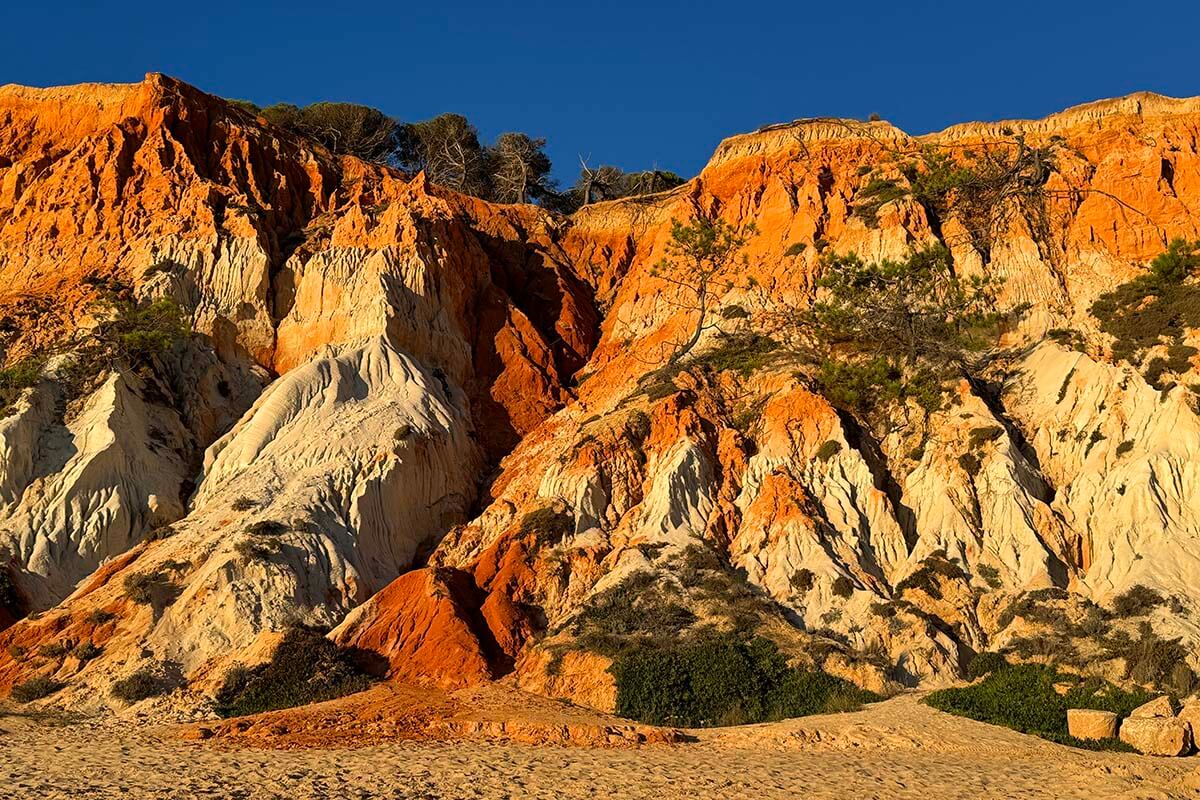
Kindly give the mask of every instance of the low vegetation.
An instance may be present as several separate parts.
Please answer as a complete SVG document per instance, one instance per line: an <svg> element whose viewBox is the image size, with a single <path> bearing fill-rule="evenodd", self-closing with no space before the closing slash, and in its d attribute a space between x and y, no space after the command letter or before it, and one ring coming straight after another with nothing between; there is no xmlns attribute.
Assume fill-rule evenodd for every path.
<svg viewBox="0 0 1200 800"><path fill-rule="evenodd" d="M54 369L53 377L62 385L69 399L78 397L91 389L98 377L108 372L143 372L151 366L154 358L188 336L191 328L179 306L167 297L140 302L128 297L128 287L121 287L121 291L106 291L92 305L91 311L99 322L85 334L74 341L41 350L0 370L0 417L12 414L17 400L25 390L37 384L45 374L45 366L52 356L62 353L68 357Z"/></svg>
<svg viewBox="0 0 1200 800"><path fill-rule="evenodd" d="M772 641L759 637L747 641L725 636L675 647L640 650L616 660L612 669L617 685L617 714L648 723L700 727L754 723L815 714L855 710L878 697L828 673L793 669Z"/></svg>
<svg viewBox="0 0 1200 800"><path fill-rule="evenodd" d="M939 549L922 560L920 567L896 585L895 594L900 595L909 590L920 590L933 599L938 600L943 599L943 588L946 581L966 581L966 576L961 568L947 558L945 551Z"/></svg>
<svg viewBox="0 0 1200 800"><path fill-rule="evenodd" d="M110 688L110 694L125 703L130 704L165 693L167 686L158 671L153 666L147 665L137 670L124 678L114 682Z"/></svg>
<svg viewBox="0 0 1200 800"><path fill-rule="evenodd" d="M575 529L575 522L573 517L568 513L549 507L545 507L526 513L522 519L519 530L521 535L533 535L539 548L558 544L573 533Z"/></svg>
<svg viewBox="0 0 1200 800"><path fill-rule="evenodd" d="M341 651L319 631L310 628L294 627L286 632L274 651L269 662L253 668L235 667L226 674L224 682L214 699L217 712L224 717L240 716L325 701L363 690L370 685L370 678L358 668L347 654Z"/></svg>
<svg viewBox="0 0 1200 800"><path fill-rule="evenodd" d="M0 418L8 416L14 412L16 403L26 390L36 385L41 379L45 363L45 356L34 356L22 360L0 370Z"/></svg>
<svg viewBox="0 0 1200 800"><path fill-rule="evenodd" d="M1036 735L1052 741L1090 749L1133 750L1118 740L1084 741L1068 736L1066 712L1070 707L1111 711L1124 718L1135 708L1151 700L1154 696L1142 690L1127 691L1099 679L1081 679L1044 666L1027 664L1014 666L998 666L989 671L983 680L970 686L936 691L926 697L924 702L938 710ZM1072 683L1068 691L1061 695L1055 690L1055 684Z"/></svg>
<svg viewBox="0 0 1200 800"><path fill-rule="evenodd" d="M1089 671L1098 662L1120 661L1123 679L1179 696L1188 696L1200 688L1200 679L1187 662L1188 652L1179 638L1166 638L1158 634L1145 615L1160 605L1170 605L1171 601L1146 587L1134 586L1114 599L1113 610L1107 610L1085 599L1072 596L1060 589L1043 589L1029 592L1011 603L998 618L999 629L1007 628L1018 617L1035 627L1030 631L1009 639L1003 651L1006 655L1023 660L1062 666L1083 672ZM1136 620L1136 628L1128 624Z"/></svg>
<svg viewBox="0 0 1200 800"><path fill-rule="evenodd" d="M1164 347L1168 356L1154 358L1144 367L1147 380L1158 388L1165 388L1162 379L1168 373L1187 373L1198 350L1182 343L1187 331L1200 328L1200 287L1192 278L1200 269L1200 241L1191 242L1175 238L1164 252L1152 260L1149 271L1100 296L1091 308L1103 331L1112 336L1112 357L1136 365L1142 364L1148 351Z"/></svg>
<svg viewBox="0 0 1200 800"><path fill-rule="evenodd" d="M980 652L971 658L966 667L965 676L968 680L975 680L1009 666L1008 662L1002 654L994 652Z"/></svg>
<svg viewBox="0 0 1200 800"><path fill-rule="evenodd" d="M44 698L62 689L66 685L48 677L40 676L14 685L11 690L11 698L18 703L27 703Z"/></svg>
<svg viewBox="0 0 1200 800"><path fill-rule="evenodd" d="M865 262L855 254L829 255L823 259L819 298L810 308L788 309L774 316L773 331L797 353L816 385L838 408L866 416L897 402L911 402L931 412L942 408L948 383L977 371L1008 320L1021 313L1021 309L997 309L995 282L985 277L961 278L953 272L949 250L937 244L900 260Z"/></svg>
<svg viewBox="0 0 1200 800"><path fill-rule="evenodd" d="M1112 613L1119 618L1125 618L1145 615L1157 607L1164 605L1166 601L1162 595L1152 589L1142 585L1135 585L1114 597L1112 601Z"/></svg>
<svg viewBox="0 0 1200 800"><path fill-rule="evenodd" d="M136 572L125 577L123 583L124 595L132 601L141 605L151 605L165 600L174 593L175 588L166 574L158 571L152 572Z"/></svg>

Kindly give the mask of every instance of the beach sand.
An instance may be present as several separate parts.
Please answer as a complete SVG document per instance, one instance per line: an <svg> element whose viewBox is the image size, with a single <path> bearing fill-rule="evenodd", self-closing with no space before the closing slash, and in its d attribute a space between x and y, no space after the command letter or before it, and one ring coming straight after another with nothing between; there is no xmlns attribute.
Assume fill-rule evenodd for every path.
<svg viewBox="0 0 1200 800"><path fill-rule="evenodd" d="M440 741L402 739L355 746L299 746L300 740L281 737L280 746L262 746L267 741L218 735L201 741L181 737L195 736L196 726L163 726L115 718L76 718L0 707L0 795L14 800L64 798L482 798L487 799L568 798L755 798L921 798L1200 798L1200 759L1167 759L1077 750L931 710L907 694L850 714L813 717L761 725L690 732L692 743L609 747L552 745L494 741L494 733ZM591 712L568 708L566 714L581 717Z"/></svg>

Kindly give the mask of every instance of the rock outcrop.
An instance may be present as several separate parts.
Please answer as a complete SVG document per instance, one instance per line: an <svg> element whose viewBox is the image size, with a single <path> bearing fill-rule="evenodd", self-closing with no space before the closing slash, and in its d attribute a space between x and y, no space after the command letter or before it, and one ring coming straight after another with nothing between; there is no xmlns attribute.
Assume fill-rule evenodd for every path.
<svg viewBox="0 0 1200 800"><path fill-rule="evenodd" d="M1191 729L1187 724L1174 718L1149 717L1129 717L1122 722L1120 729L1120 739L1143 754L1172 757L1187 755L1192 751Z"/></svg>
<svg viewBox="0 0 1200 800"><path fill-rule="evenodd" d="M1080 739L1089 740L1099 740L1115 738L1118 732L1118 717L1114 712L1086 709L1068 709L1067 715L1068 732L1070 736Z"/></svg>

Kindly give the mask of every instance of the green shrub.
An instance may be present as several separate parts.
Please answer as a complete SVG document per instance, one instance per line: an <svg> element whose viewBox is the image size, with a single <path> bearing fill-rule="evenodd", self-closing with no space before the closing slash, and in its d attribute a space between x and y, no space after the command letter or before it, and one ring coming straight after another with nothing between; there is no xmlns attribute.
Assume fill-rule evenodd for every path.
<svg viewBox="0 0 1200 800"><path fill-rule="evenodd" d="M28 703L48 696L62 689L66 685L45 676L33 678L21 683L15 684L11 690L11 698L18 703Z"/></svg>
<svg viewBox="0 0 1200 800"><path fill-rule="evenodd" d="M256 561L268 561L280 552L280 543L274 540L264 540L246 537L234 543L234 550L242 560L247 562Z"/></svg>
<svg viewBox="0 0 1200 800"><path fill-rule="evenodd" d="M134 602L143 605L150 605L172 593L174 587L164 573L156 571L132 573L124 578L123 587L125 595Z"/></svg>
<svg viewBox="0 0 1200 800"><path fill-rule="evenodd" d="M240 512L251 510L258 505L256 501L248 497L242 496L235 499L231 504L232 510Z"/></svg>
<svg viewBox="0 0 1200 800"><path fill-rule="evenodd" d="M811 570L804 568L800 568L791 576L790 583L792 588L801 593L805 593L813 587L815 582L815 575Z"/></svg>
<svg viewBox="0 0 1200 800"><path fill-rule="evenodd" d="M920 568L898 583L895 589L896 594L902 594L905 590L916 589L922 591L933 599L943 599L942 579L966 581L966 577L962 570L955 564L946 558L944 551L939 550L929 555L923 560Z"/></svg>
<svg viewBox="0 0 1200 800"><path fill-rule="evenodd" d="M840 576L834 580L832 587L832 591L834 595L843 598L848 598L852 596L854 589L853 583L847 576Z"/></svg>
<svg viewBox="0 0 1200 800"><path fill-rule="evenodd" d="M71 655L82 662L90 661L101 653L102 649L89 640L78 645L71 651Z"/></svg>
<svg viewBox="0 0 1200 800"><path fill-rule="evenodd" d="M26 389L31 388L40 382L46 359L41 356L31 356L0 370L0 417L9 416L15 409L15 405Z"/></svg>
<svg viewBox="0 0 1200 800"><path fill-rule="evenodd" d="M215 698L216 712L225 717L240 716L325 701L366 689L371 681L352 661L349 657L318 631L307 628L296 627L288 630L274 651L269 662L252 669L236 667L227 674L223 685Z"/></svg>
<svg viewBox="0 0 1200 800"><path fill-rule="evenodd" d="M1114 597L1112 601L1112 613L1119 618L1126 618L1146 615L1155 608L1162 605L1166 602L1162 595L1150 588L1139 584L1132 586L1124 592Z"/></svg>
<svg viewBox="0 0 1200 800"><path fill-rule="evenodd" d="M976 568L977 573L988 585L991 589L998 589L1002 584L999 571L996 567L986 564L979 564Z"/></svg>
<svg viewBox="0 0 1200 800"><path fill-rule="evenodd" d="M86 618L89 623L94 626L99 626L107 623L116 618L116 615L106 610L100 609L95 609L88 614Z"/></svg>
<svg viewBox="0 0 1200 800"><path fill-rule="evenodd" d="M246 532L252 536L273 537L282 536L288 532L288 527L282 523L272 520L260 520L253 523L246 528Z"/></svg>
<svg viewBox="0 0 1200 800"><path fill-rule="evenodd" d="M980 682L971 686L935 691L923 701L935 709L991 724L999 725L1072 746L1102 749L1131 749L1116 740L1089 744L1073 739L1067 732L1066 712L1068 708L1092 708L1115 711L1120 717L1151 698L1146 693L1125 691L1099 680L1083 682L1063 695L1057 693L1053 684L1074 680L1047 667L1036 665L1016 665L997 668Z"/></svg>
<svg viewBox="0 0 1200 800"><path fill-rule="evenodd" d="M150 666L146 666L139 669L124 678L114 682L110 688L110 695L128 704L134 703L147 698L163 694L166 690L166 684L159 676L154 668Z"/></svg>
<svg viewBox="0 0 1200 800"><path fill-rule="evenodd" d="M1008 662L1002 654L994 652L979 652L968 663L965 672L965 677L970 680L974 680L1009 666Z"/></svg>
<svg viewBox="0 0 1200 800"><path fill-rule="evenodd" d="M1100 329L1114 338L1112 349L1114 358L1135 364L1147 349L1166 343L1178 347L1173 356L1150 369L1150 378L1154 384L1165 370L1184 372L1190 368L1191 352L1180 342L1187 330L1200 327L1200 287L1186 280L1195 270L1200 248L1200 242L1192 243L1177 239L1170 243L1167 250L1152 261L1150 271L1100 296L1090 310L1100 323Z"/></svg>
<svg viewBox="0 0 1200 800"><path fill-rule="evenodd" d="M969 434L969 447L973 450L977 450L984 444L999 438L1004 433L1004 429L998 426L987 426L972 429Z"/></svg>
<svg viewBox="0 0 1200 800"><path fill-rule="evenodd" d="M745 378L769 364L780 344L769 337L753 332L742 333L720 333L717 337L717 345L711 349L688 359L687 366L697 366L710 369L715 372L733 371Z"/></svg>
<svg viewBox="0 0 1200 800"><path fill-rule="evenodd" d="M74 645L70 640L61 640L43 645L38 648L38 655L45 658L60 658L68 654L73 649Z"/></svg>
<svg viewBox="0 0 1200 800"><path fill-rule="evenodd" d="M152 542L166 539L176 534L176 529L171 525L164 525L152 529L146 532L143 537L143 541Z"/></svg>
<svg viewBox="0 0 1200 800"><path fill-rule="evenodd" d="M1109 656L1122 658L1125 663L1125 678L1144 685L1154 686L1181 696L1190 695L1199 687L1197 677L1186 661L1189 654L1179 638L1168 640L1157 635L1148 621L1142 621L1138 627L1138 639L1112 636L1105 643Z"/></svg>
<svg viewBox="0 0 1200 800"><path fill-rule="evenodd" d="M841 443L835 440L828 440L821 445L816 454L816 458L823 462L827 462L839 453L842 449Z"/></svg>
<svg viewBox="0 0 1200 800"><path fill-rule="evenodd" d="M674 640L695 621L695 614L664 593L657 575L645 570L632 573L617 584L593 596L572 622L572 629L580 645L587 650L611 656L630 650L650 646L659 639Z"/></svg>
<svg viewBox="0 0 1200 800"><path fill-rule="evenodd" d="M879 698L825 672L803 671L791 667L772 641L760 637L746 642L728 636L678 647L634 651L615 660L611 669L617 684L617 714L648 723L696 727L753 723L813 714L852 710Z"/></svg>
<svg viewBox="0 0 1200 800"><path fill-rule="evenodd" d="M807 243L801 242L795 242L788 246L784 252L784 256L793 257L798 256L804 253L808 247Z"/></svg>
<svg viewBox="0 0 1200 800"><path fill-rule="evenodd" d="M539 547L543 547L559 543L574 532L575 523L573 517L569 514L550 507L545 507L527 513L521 520L520 529L520 535L533 535Z"/></svg>
<svg viewBox="0 0 1200 800"><path fill-rule="evenodd" d="M1001 630L1008 627L1016 617L1058 628L1067 628L1065 613L1062 609L1043 605L1048 600L1065 600L1068 596L1066 591L1053 587L1029 591L1008 605L998 618L998 628Z"/></svg>

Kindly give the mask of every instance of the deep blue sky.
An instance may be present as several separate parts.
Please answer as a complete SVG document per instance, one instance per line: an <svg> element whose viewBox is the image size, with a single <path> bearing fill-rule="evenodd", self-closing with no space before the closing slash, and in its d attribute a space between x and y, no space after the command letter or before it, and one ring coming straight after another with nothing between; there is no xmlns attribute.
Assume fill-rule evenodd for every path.
<svg viewBox="0 0 1200 800"><path fill-rule="evenodd" d="M700 169L722 137L802 116L838 115L864 118L874 111L913 134L968 120L1040 116L1073 104L1143 89L1179 96L1200 94L1200 1L1128 2L1108 0L1021 0L938 2L879 0L636 2L355 2L222 3L218 2L88 3L12 1L0 12L0 81L42 86L91 81L137 81L148 70L175 75L213 93L263 103L333 99L368 103L408 121L452 110L469 116L487 140L507 129L548 137L558 176L570 180L581 156L633 170L656 165L690 176Z"/></svg>

